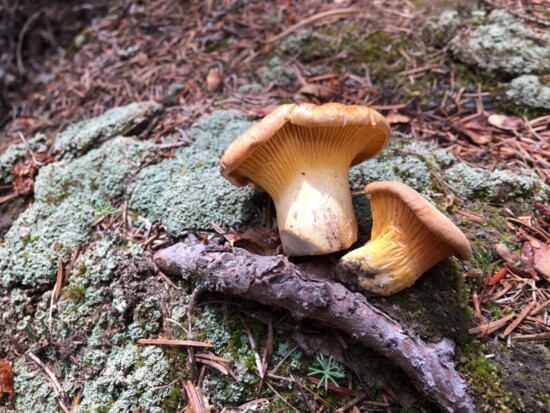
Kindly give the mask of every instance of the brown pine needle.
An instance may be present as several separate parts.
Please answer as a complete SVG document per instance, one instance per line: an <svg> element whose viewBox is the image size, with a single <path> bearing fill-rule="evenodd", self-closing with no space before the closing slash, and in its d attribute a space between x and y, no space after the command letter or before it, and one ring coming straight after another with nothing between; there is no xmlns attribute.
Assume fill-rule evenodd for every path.
<svg viewBox="0 0 550 413"><path fill-rule="evenodd" d="M502 318L498 320L489 322L482 326L475 327L468 330L469 334L479 334L486 335L490 334L504 326L507 322L515 316L513 313L509 315Z"/></svg>
<svg viewBox="0 0 550 413"><path fill-rule="evenodd" d="M285 37L291 33L300 29L316 21L329 17L334 17L343 18L348 16L352 16L364 13L367 11L363 9L358 7L348 7L350 8L337 9L319 13L309 17L291 26L279 34L271 37L266 40L265 43L272 43Z"/></svg>
<svg viewBox="0 0 550 413"><path fill-rule="evenodd" d="M514 330L529 313L535 305L537 301L533 300L528 306L524 308L524 309L517 319L511 324L508 326L504 332L504 336L507 336L514 331Z"/></svg>

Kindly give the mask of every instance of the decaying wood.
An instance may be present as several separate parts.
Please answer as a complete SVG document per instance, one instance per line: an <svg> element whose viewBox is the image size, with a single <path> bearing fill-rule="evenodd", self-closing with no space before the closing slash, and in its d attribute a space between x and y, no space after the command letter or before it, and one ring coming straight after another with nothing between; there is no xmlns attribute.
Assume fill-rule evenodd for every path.
<svg viewBox="0 0 550 413"><path fill-rule="evenodd" d="M426 343L412 333L404 330L400 324L370 304L363 295L351 292L339 283L328 281L303 272L283 256L259 256L242 249L224 246L206 245L192 240L187 243L179 243L156 253L154 259L160 269L174 275L185 273L192 275L198 289L228 294L287 309L298 319L307 318L317 320L341 330L387 358L410 377L418 390L430 397L446 412L474 412L474 406L467 392L467 385L455 370L451 357L454 349L453 342L445 339L437 344Z"/></svg>

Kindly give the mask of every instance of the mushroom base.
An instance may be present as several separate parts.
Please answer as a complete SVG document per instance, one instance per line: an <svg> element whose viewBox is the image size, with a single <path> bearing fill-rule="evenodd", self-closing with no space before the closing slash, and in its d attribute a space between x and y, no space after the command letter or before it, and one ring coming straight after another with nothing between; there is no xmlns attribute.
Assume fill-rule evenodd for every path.
<svg viewBox="0 0 550 413"><path fill-rule="evenodd" d="M388 296L399 292L413 285L422 274L441 261L454 254L452 250L434 240L429 251L415 251L409 248L404 248L401 242L393 238L391 231L386 235L371 241L364 246L353 251L342 257L337 266L335 272L340 281L348 285L353 285L363 290L377 295Z"/></svg>
<svg viewBox="0 0 550 413"><path fill-rule="evenodd" d="M274 200L277 213L277 218L282 246L285 253L290 256L302 256L328 254L348 248L357 240L357 226L351 200L348 179L347 169L343 168L326 167L321 171L304 170L293 179L285 193Z"/></svg>

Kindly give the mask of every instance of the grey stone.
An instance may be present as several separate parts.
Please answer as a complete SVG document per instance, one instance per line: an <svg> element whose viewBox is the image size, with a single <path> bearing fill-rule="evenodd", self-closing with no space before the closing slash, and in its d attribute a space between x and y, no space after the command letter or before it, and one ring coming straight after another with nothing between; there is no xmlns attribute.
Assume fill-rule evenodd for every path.
<svg viewBox="0 0 550 413"><path fill-rule="evenodd" d="M53 153L66 159L71 159L77 156L81 156L93 147L95 147L117 135L126 136L133 131L136 127L145 123L151 118L162 110L162 106L156 102L150 101L132 103L126 106L114 108L109 110L97 117L74 124L58 134L52 146Z"/></svg>
<svg viewBox="0 0 550 413"><path fill-rule="evenodd" d="M486 20L478 24L474 21L469 23L470 27L463 30L452 39L449 46L454 55L465 63L477 66L488 72L499 72L514 76L525 74L541 74L550 72L550 35L540 34L534 31L522 22L505 11L497 9L492 11Z"/></svg>
<svg viewBox="0 0 550 413"><path fill-rule="evenodd" d="M512 80L506 92L506 97L519 106L522 105L528 106L532 108L550 109L550 86L541 83L539 77L535 75L523 75Z"/></svg>

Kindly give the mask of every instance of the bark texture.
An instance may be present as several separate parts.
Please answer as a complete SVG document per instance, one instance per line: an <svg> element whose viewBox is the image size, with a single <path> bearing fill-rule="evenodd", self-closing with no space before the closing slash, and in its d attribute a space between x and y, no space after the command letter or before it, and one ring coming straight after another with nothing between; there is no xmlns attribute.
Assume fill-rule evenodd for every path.
<svg viewBox="0 0 550 413"><path fill-rule="evenodd" d="M203 244L192 241L188 243L180 243L156 252L154 259L160 269L174 275L188 273L192 275L198 289L218 292L238 296L265 304L287 309L298 319L308 318L320 321L344 332L387 358L409 376L418 390L430 397L446 412L475 412L473 403L468 394L466 383L458 374L451 359L454 349L453 341L445 339L436 344L426 343L413 333L405 331L400 324L370 304L363 295L351 292L341 284L325 280L303 272L283 256L259 256L242 249Z"/></svg>

